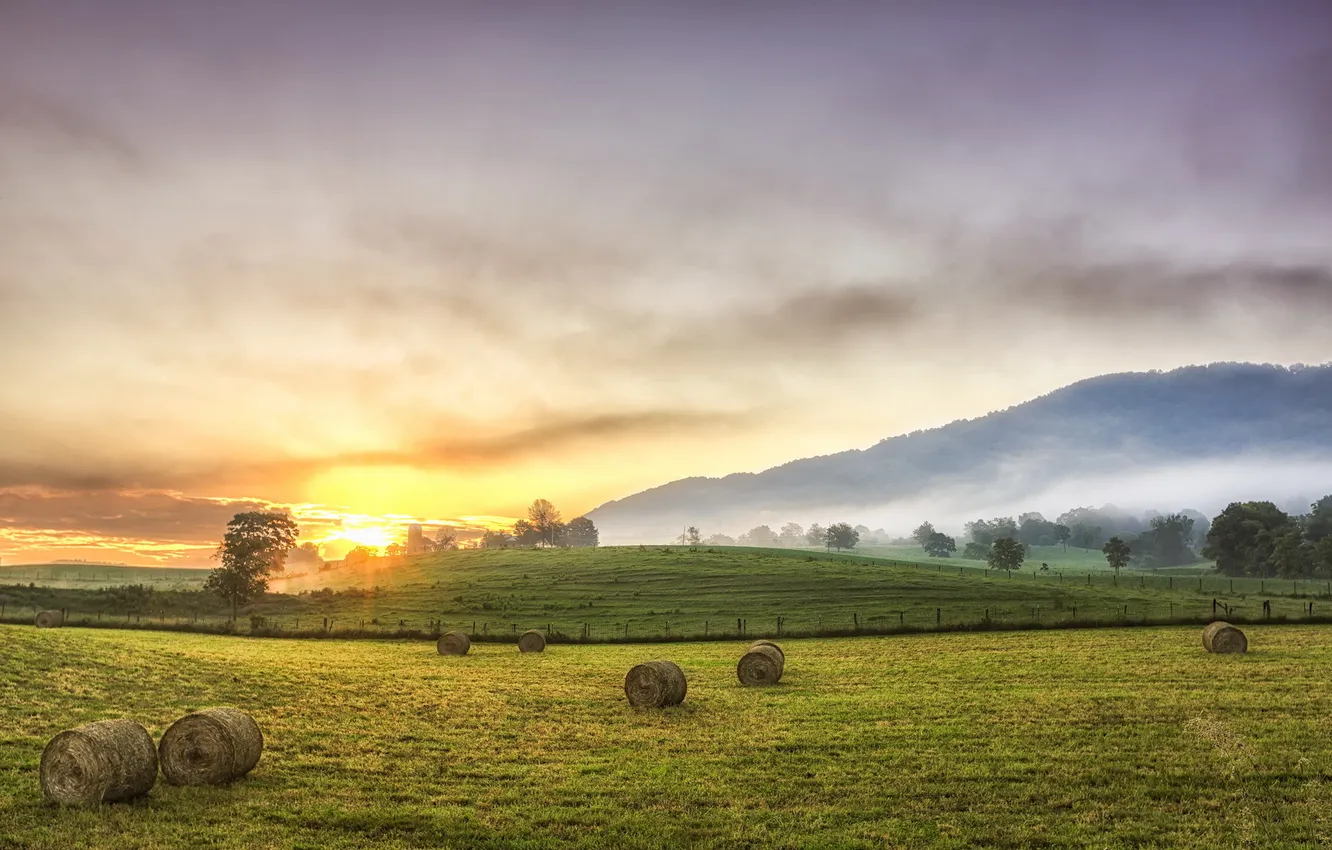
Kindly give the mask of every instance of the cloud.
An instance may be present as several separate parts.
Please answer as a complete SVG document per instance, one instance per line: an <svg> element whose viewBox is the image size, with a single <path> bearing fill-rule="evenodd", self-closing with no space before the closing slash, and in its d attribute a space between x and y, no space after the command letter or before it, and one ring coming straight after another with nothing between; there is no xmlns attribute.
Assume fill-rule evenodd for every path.
<svg viewBox="0 0 1332 850"><path fill-rule="evenodd" d="M201 545L220 538L220 531L235 514L243 511L275 509L272 504L261 500L237 500L191 497L173 493L156 492L58 491L30 489L0 489L0 532L23 530L45 532L52 543L59 543L62 536Z"/></svg>
<svg viewBox="0 0 1332 850"><path fill-rule="evenodd" d="M137 171L145 165L147 158L140 146L108 122L89 110L33 89L19 88L0 82L0 136L31 134L45 145L56 144L80 153L100 157L128 171Z"/></svg>
<svg viewBox="0 0 1332 850"><path fill-rule="evenodd" d="M0 488L43 487L68 490L113 491L130 489L197 488L238 481L288 482L334 469L350 467L399 466L421 469L473 470L482 467L495 467L582 447L692 433L712 433L745 426L757 413L728 411L650 410L575 417L559 414L529 427L500 434L450 437L425 437L394 448L352 451L307 457L235 458L224 464L198 459L184 465L178 461L168 466L153 456L117 458L114 462L75 458L29 463L0 459ZM481 431L480 426L438 422L430 430Z"/></svg>
<svg viewBox="0 0 1332 850"><path fill-rule="evenodd" d="M1264 304L1288 311L1303 322L1323 322L1332 312L1332 269L1323 266L1244 261L1214 265L1189 265L1161 260L1144 260L1079 266L1057 265L1038 270L1011 290L1019 308L1076 320L1107 316L1165 319L1191 325L1216 309Z"/></svg>

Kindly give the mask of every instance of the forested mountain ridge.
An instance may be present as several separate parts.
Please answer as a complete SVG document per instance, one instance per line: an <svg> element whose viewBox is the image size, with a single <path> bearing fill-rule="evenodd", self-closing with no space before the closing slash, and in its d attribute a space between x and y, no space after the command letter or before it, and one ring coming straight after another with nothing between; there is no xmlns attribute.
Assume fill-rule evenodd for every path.
<svg viewBox="0 0 1332 850"><path fill-rule="evenodd" d="M1112 374L1088 379L998 412L886 439L869 448L792 461L759 473L679 480L600 506L589 514L608 537L620 537L706 518L714 523L771 511L801 512L827 505L881 505L957 485L981 486L1002 477L1006 488L1036 492L1061 479L1102 471L1257 454L1299 457L1332 455L1332 365L1287 367L1251 364L1221 363L1162 372Z"/></svg>

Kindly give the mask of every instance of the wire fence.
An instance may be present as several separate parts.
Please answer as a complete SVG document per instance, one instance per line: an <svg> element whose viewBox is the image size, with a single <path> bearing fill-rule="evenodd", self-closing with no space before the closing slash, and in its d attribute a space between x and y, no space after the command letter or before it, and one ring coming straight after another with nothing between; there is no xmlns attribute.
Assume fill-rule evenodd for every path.
<svg viewBox="0 0 1332 850"><path fill-rule="evenodd" d="M1189 600L1146 600L1125 603L1015 602L928 607L920 604L846 612L808 613L793 617L783 616L704 618L666 615L590 620L516 618L486 620L444 615L437 617L366 617L345 614L247 615L233 624L228 616L215 614L81 612L75 609L61 609L64 626L158 630L276 637L403 638L434 639L448 631L463 631L474 641L514 642L525 630L540 630L553 642L592 643L625 643L787 637L811 637L984 630L1019 630L1206 623L1218 619L1249 623L1332 623L1332 600L1312 597L1220 598ZM0 623L32 624L40 607L0 608Z"/></svg>

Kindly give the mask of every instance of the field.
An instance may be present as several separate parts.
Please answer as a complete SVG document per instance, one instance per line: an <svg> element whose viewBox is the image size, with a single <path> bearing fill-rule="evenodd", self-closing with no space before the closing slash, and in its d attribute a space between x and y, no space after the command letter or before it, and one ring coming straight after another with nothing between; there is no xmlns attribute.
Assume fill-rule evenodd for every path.
<svg viewBox="0 0 1332 850"><path fill-rule="evenodd" d="M1261 619L1265 599L1274 618L1303 619L1313 599L1332 596L1330 583L1228 579L1220 576L1114 575L1104 570L1081 573L1025 569L1010 576L991 572L971 561L919 564L786 550L625 547L576 550L482 550L449 552L354 569L341 567L276 583L280 591L242 612L242 628L249 628L249 615L262 616L265 629L298 632L349 632L385 633L455 628L492 638L537 628L577 639L616 640L728 634L803 634L948 628L984 623L1021 626L1072 623L1112 623L1211 618L1213 598L1236 618ZM134 596L95 590L27 588L0 587L0 616L12 622L29 622L37 608L65 608L73 621L97 625L222 625L227 609L217 597L170 591ZM1332 613L1332 604L1317 602L1314 616Z"/></svg>
<svg viewBox="0 0 1332 850"><path fill-rule="evenodd" d="M734 681L738 643L551 647L542 655L519 655L512 646L485 643L463 658L441 658L429 644L376 641L312 641L0 626L0 848L341 847L1053 847L1320 847L1332 843L1332 629L1311 626L1251 627L1248 656L1212 656L1202 651L1196 627L932 635L788 641L786 677L775 689L745 689ZM157 739L173 719L192 709L223 703L249 709L266 732L267 748L256 772L228 788L178 789L160 783L147 800L90 811L59 810L43 803L36 780L40 752L52 734L85 721L122 716L138 719ZM629 709L620 688L628 666L660 656L678 661L689 678L689 699L675 710Z"/></svg>
<svg viewBox="0 0 1332 850"><path fill-rule="evenodd" d="M1099 549L1086 550L1071 546L1066 549L1062 546L1031 546L1027 556L1025 569L1039 569L1042 564L1048 564L1050 569L1081 574L1089 572L1097 573L1110 571L1104 555ZM965 564L981 566L981 562L963 559L955 555L944 560L930 556L920 546L893 546L865 545L856 547L856 552L876 557L926 563ZM1216 567L1212 561L1200 561L1196 564L1157 571L1144 571L1128 568L1123 571L1126 575L1144 574L1149 575L1169 574L1182 575L1210 572ZM964 544L959 541L959 551Z"/></svg>

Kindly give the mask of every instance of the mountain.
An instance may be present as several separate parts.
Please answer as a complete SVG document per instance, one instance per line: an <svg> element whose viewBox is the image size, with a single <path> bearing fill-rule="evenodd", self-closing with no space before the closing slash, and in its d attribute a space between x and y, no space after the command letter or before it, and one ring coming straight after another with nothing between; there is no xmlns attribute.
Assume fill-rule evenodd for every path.
<svg viewBox="0 0 1332 850"><path fill-rule="evenodd" d="M914 503L962 516L992 506L1008 512L1030 509L1022 503L1060 492L1082 505L1099 493L1117 498L1152 498L1152 480L1158 496L1198 500L1209 508L1234 500L1287 497L1293 492L1332 493L1332 365L1289 367L1225 363L1158 372L1112 374L1085 380L1016 406L981 417L883 440L869 448L792 461L762 472L681 479L601 506L589 513L607 542L660 541L678 535L683 524L734 534L760 522L857 520L873 526ZM1274 485L1288 489L1265 497L1256 492ZM1277 470L1295 470L1282 481Z"/></svg>

